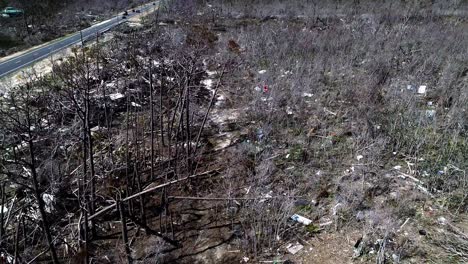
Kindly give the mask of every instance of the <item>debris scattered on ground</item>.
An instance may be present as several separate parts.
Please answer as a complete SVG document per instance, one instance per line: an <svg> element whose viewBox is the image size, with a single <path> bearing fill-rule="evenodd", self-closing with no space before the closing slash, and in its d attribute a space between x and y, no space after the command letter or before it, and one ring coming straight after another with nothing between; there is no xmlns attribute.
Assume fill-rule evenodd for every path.
<svg viewBox="0 0 468 264"><path fill-rule="evenodd" d="M301 216L297 214L295 214L291 216L291 219L295 221L303 224L307 226L308 225L312 223L312 220L309 219L305 217Z"/></svg>
<svg viewBox="0 0 468 264"><path fill-rule="evenodd" d="M113 101L121 99L125 97L123 94L119 93L112 93L114 94L109 94L109 98Z"/></svg>
<svg viewBox="0 0 468 264"><path fill-rule="evenodd" d="M432 119L434 118L436 114L436 110L432 109L427 110L425 111L425 115L428 119Z"/></svg>
<svg viewBox="0 0 468 264"><path fill-rule="evenodd" d="M418 87L417 93L420 94L426 94L427 87L426 85L422 85Z"/></svg>
<svg viewBox="0 0 468 264"><path fill-rule="evenodd" d="M54 206L55 198L52 194L44 193L42 195L42 199L44 202L45 207L44 208L47 213L52 213L53 209L54 211Z"/></svg>
<svg viewBox="0 0 468 264"><path fill-rule="evenodd" d="M297 243L294 245L290 244L286 247L288 252L294 255L298 253L298 252L304 248L304 246L298 243Z"/></svg>
<svg viewBox="0 0 468 264"><path fill-rule="evenodd" d="M329 221L322 223L319 224L319 227L323 227L333 224L333 221L329 220L331 221Z"/></svg>

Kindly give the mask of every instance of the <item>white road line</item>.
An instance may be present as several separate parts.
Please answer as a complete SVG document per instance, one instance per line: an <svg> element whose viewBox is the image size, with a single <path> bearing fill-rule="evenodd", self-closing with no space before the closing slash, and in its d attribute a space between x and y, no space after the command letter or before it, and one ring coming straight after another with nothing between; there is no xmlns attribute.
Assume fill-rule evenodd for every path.
<svg viewBox="0 0 468 264"><path fill-rule="evenodd" d="M17 64L21 62L21 60L19 60L14 63Z"/></svg>

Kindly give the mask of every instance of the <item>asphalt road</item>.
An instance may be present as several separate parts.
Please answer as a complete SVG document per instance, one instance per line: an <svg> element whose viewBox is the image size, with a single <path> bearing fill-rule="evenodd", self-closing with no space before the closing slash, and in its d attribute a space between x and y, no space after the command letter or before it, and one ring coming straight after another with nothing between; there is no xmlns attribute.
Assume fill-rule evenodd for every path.
<svg viewBox="0 0 468 264"><path fill-rule="evenodd" d="M34 63L70 46L81 42L81 38L85 40L95 37L97 33L102 33L124 22L129 18L130 18L139 14L130 10L129 10L125 20L123 17L123 11L116 16L110 19L70 35L51 42L42 46L33 49L0 63L0 78L17 71L25 67ZM139 7L134 9L144 12L156 7L159 1L156 1Z"/></svg>

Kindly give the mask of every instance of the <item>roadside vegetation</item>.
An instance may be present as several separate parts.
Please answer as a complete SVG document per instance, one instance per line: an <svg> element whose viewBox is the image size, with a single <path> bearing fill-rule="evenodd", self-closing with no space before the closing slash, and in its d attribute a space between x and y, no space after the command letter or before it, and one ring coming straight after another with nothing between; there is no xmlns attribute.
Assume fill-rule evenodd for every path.
<svg viewBox="0 0 468 264"><path fill-rule="evenodd" d="M9 89L0 99L0 176L2 180L0 216L0 255L9 262L107 263L360 263L468 263L468 158L468 79L468 7L464 1L240 1L171 0L137 27L122 24L108 41L73 49L73 55L55 63L51 74L41 77L32 74L24 86Z"/></svg>
<svg viewBox="0 0 468 264"><path fill-rule="evenodd" d="M55 0L40 1L18 0L0 1L0 11L9 6L21 9L25 14L17 17L0 17L0 56L5 56L26 49L80 30L111 17L128 9L130 9L148 2L141 0L91 0L87 1Z"/></svg>

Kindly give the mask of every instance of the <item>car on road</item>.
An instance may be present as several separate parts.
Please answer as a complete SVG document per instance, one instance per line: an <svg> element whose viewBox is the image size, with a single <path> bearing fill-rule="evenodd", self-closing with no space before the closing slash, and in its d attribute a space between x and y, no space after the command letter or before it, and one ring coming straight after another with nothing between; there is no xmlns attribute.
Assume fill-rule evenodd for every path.
<svg viewBox="0 0 468 264"><path fill-rule="evenodd" d="M129 12L125 11L122 16L122 19L126 19L128 15L128 13Z"/></svg>
<svg viewBox="0 0 468 264"><path fill-rule="evenodd" d="M12 7L7 7L1 11L2 18L3 17L16 17L21 16L25 13L24 12L23 10Z"/></svg>

